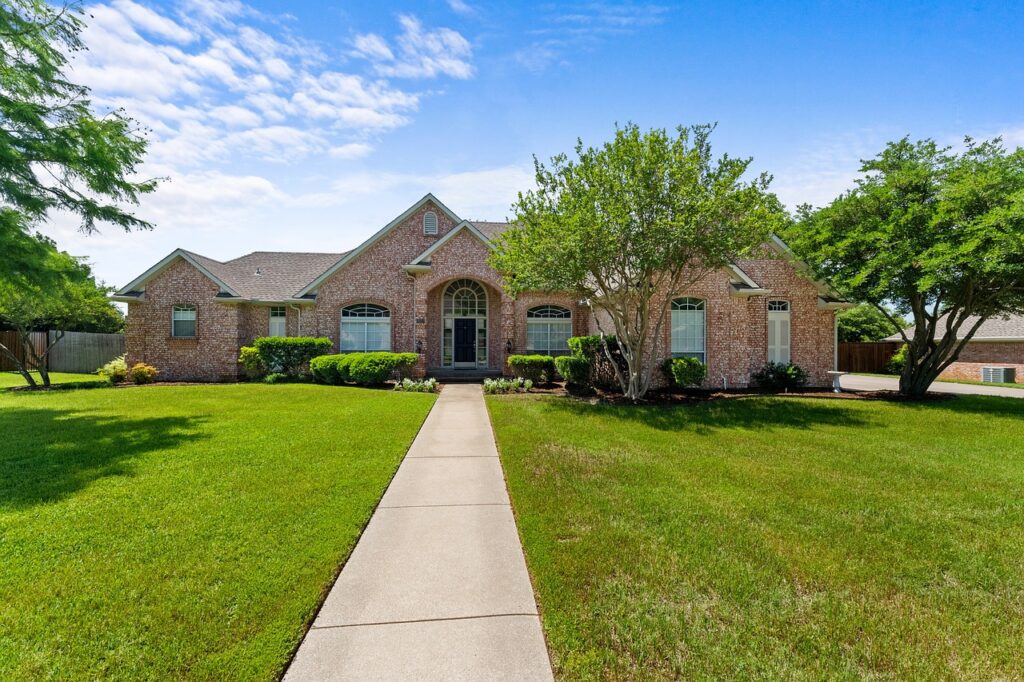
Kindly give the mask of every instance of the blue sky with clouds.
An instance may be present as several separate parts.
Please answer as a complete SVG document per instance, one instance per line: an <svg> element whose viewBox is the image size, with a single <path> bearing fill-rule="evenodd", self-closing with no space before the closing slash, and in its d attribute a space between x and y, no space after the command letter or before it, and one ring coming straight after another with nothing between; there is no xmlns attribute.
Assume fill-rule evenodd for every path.
<svg viewBox="0 0 1024 682"><path fill-rule="evenodd" d="M532 185L532 154L543 158L571 149L577 137L595 145L610 137L616 122L635 121L644 128L717 121L716 150L754 158L756 168L775 174L774 188L786 204L824 203L850 184L860 159L874 154L886 141L906 134L954 143L965 134L982 137L1001 134L1010 145L1024 145L1024 18L1015 3L953 2L585 3L490 4L468 0L358 3L216 0L107 0L87 4L86 52L75 57L72 77L92 88L97 108L121 106L147 126L152 143L144 173L170 178L138 211L157 226L150 233L79 235L73 221L58 217L47 229L63 249L89 257L101 279L120 286L178 246L224 260L254 250L340 251L353 247L429 190L466 218L503 219L516 192Z"/></svg>

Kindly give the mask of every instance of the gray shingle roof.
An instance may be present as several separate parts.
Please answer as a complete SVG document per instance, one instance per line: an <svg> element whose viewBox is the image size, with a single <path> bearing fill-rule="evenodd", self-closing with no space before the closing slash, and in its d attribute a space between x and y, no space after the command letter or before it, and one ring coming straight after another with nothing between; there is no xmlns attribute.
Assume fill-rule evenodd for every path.
<svg viewBox="0 0 1024 682"><path fill-rule="evenodd" d="M212 274L236 291L242 298L263 301L285 301L291 299L306 285L343 257L345 253L314 253L257 251L226 262L217 261L191 252L187 252Z"/></svg>
<svg viewBox="0 0 1024 682"><path fill-rule="evenodd" d="M509 223L505 222L470 221L469 221L489 240L493 240L509 227Z"/></svg>
<svg viewBox="0 0 1024 682"><path fill-rule="evenodd" d="M987 319L980 327L972 339L1024 339L1024 315L1012 315L1005 317L998 317ZM967 319L961 327L961 338L965 330L969 330L979 318L972 316ZM945 326L945 315L938 320L936 338L942 338ZM903 339L898 333L885 339L899 341ZM913 327L906 329L907 336L913 336Z"/></svg>

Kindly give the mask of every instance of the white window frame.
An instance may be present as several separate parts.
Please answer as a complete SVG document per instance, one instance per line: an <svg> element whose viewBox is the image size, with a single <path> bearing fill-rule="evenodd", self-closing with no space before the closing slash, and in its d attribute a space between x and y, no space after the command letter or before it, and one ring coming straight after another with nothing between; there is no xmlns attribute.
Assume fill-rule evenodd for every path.
<svg viewBox="0 0 1024 682"><path fill-rule="evenodd" d="M792 322L791 324L791 305L788 300L772 299L767 302L767 356L769 362L787 364L791 363Z"/></svg>
<svg viewBox="0 0 1024 682"><path fill-rule="evenodd" d="M197 320L197 306L190 304L179 304L172 306L171 327L171 336L174 338L196 338L198 329ZM192 322L192 334L178 334L178 323L183 322Z"/></svg>
<svg viewBox="0 0 1024 682"><path fill-rule="evenodd" d="M488 325L489 296L485 287L475 280L464 278L450 282L445 289L442 299L442 315L441 358L443 367L477 369L487 368L489 352ZM454 327L456 319L475 319L476 338L475 363L455 363L454 358ZM455 305L457 297L463 305Z"/></svg>
<svg viewBox="0 0 1024 682"><path fill-rule="evenodd" d="M287 309L283 306L271 306L268 310L268 334L272 337L287 337Z"/></svg>
<svg viewBox="0 0 1024 682"><path fill-rule="evenodd" d="M341 309L339 327L339 348L342 353L356 352L391 351L391 312L387 307L376 304L365 303L346 306ZM381 338L386 341L382 344L370 345L370 338Z"/></svg>
<svg viewBox="0 0 1024 682"><path fill-rule="evenodd" d="M694 357L707 365L707 303L704 299L693 297L680 297L672 300L670 335L670 347L672 357ZM694 312L700 312L699 334L695 332L695 326L692 322Z"/></svg>
<svg viewBox="0 0 1024 682"><path fill-rule="evenodd" d="M527 351L532 354L538 354L554 356L568 355L570 351L567 343L559 345L553 338L557 339L563 336L566 340L572 336L572 314L570 309L560 305L550 304L531 307L526 313L527 335ZM531 340L538 335L536 331L542 329L546 342L543 347L537 347ZM559 329L558 333L552 334L553 329Z"/></svg>

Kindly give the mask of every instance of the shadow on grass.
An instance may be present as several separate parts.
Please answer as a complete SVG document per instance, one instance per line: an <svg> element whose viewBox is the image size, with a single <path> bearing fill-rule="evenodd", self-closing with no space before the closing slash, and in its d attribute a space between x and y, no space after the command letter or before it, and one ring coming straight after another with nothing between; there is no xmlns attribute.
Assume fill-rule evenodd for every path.
<svg viewBox="0 0 1024 682"><path fill-rule="evenodd" d="M570 418L599 416L603 419L634 422L663 431L689 432L701 435L709 435L719 430L737 428L747 428L769 430L800 428L807 429L817 426L862 426L872 423L871 414L863 410L854 409L838 400L801 400L752 397L712 401L687 405L600 405L571 400L549 400L545 402L553 410L563 412Z"/></svg>
<svg viewBox="0 0 1024 682"><path fill-rule="evenodd" d="M201 417L160 417L133 419L69 410L7 407L0 411L0 508L20 508L57 501L103 477L132 475L132 467L126 460L148 452L176 447L187 438L190 443L203 436L196 429L206 420Z"/></svg>

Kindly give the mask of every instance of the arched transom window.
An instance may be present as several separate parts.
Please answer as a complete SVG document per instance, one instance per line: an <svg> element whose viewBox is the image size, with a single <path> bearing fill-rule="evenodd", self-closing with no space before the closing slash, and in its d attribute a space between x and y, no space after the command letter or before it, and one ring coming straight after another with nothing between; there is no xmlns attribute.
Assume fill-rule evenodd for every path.
<svg viewBox="0 0 1024 682"><path fill-rule="evenodd" d="M372 304L358 304L345 307L341 311L340 348L342 352L388 351L391 349L391 320L390 311L383 306Z"/></svg>
<svg viewBox="0 0 1024 682"><path fill-rule="evenodd" d="M686 297L673 300L671 314L671 350L673 357L694 357L706 363L706 305L703 299Z"/></svg>
<svg viewBox="0 0 1024 682"><path fill-rule="evenodd" d="M478 282L467 279L453 281L448 287L444 296L444 315L459 317L487 317L487 298L485 290Z"/></svg>
<svg viewBox="0 0 1024 682"><path fill-rule="evenodd" d="M567 341L572 335L571 311L565 307L554 305L543 305L532 308L527 311L527 350L532 353L555 356L569 354L569 349Z"/></svg>

